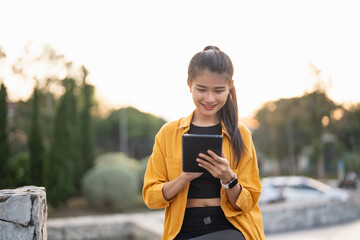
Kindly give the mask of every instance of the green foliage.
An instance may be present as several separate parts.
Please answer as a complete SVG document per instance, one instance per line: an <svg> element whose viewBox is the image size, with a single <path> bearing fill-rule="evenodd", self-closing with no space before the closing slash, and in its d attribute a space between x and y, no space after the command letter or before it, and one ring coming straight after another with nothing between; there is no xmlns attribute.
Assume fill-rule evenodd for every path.
<svg viewBox="0 0 360 240"><path fill-rule="evenodd" d="M358 173L360 172L360 152L347 151L342 154L342 158L344 162L345 168L347 172L354 171Z"/></svg>
<svg viewBox="0 0 360 240"><path fill-rule="evenodd" d="M41 186L43 185L43 168L45 161L45 149L43 141L43 138L41 118L39 110L39 94L38 89L34 88L33 99L32 114L31 121L31 125L28 144L29 148L30 156L30 169L29 167L31 183L34 185Z"/></svg>
<svg viewBox="0 0 360 240"><path fill-rule="evenodd" d="M270 158L277 160L281 170L280 174L291 174L291 165L297 165L297 160L305 149L311 149L310 154L310 167L305 173L325 177L325 174L336 174L337 162L339 158L348 159L347 167L349 171L352 170L360 171L357 166L356 153L360 151L360 103L347 110L343 106L335 104L323 91L315 91L296 98L285 99L281 99L275 102L268 102L262 108L257 111L256 118L259 123L259 128L254 131L254 141L260 156L264 155ZM290 161L293 153L294 162Z"/></svg>
<svg viewBox="0 0 360 240"><path fill-rule="evenodd" d="M91 113L94 104L93 100L94 88L92 85L88 85L85 81L86 80L87 72L83 66L84 80L81 89L80 99L81 107L80 113L79 120L80 149L80 159L81 163L76 169L75 176L76 186L80 191L81 180L86 171L90 169L93 166L95 154L95 139L94 134L93 119Z"/></svg>
<svg viewBox="0 0 360 240"><path fill-rule="evenodd" d="M100 153L107 152L118 151L121 144L120 134L126 134L118 128L123 123L123 119L120 119L120 116L127 116L126 121L127 129L128 149L128 155L133 158L140 159L151 154L155 136L158 131L165 122L164 119L142 112L132 107L124 108L114 111L109 114L107 118L98 118L95 127L96 131L95 133L97 145ZM123 114L124 110L127 113ZM121 138L126 140L126 137Z"/></svg>
<svg viewBox="0 0 360 240"><path fill-rule="evenodd" d="M257 150L274 159L278 160L282 174L297 174L297 158L306 146L312 146L314 154L319 153L315 158L315 162L319 163L319 167L318 171L325 167L323 162L324 156L324 152L322 140L324 134L333 131L334 123L330 117L333 110L339 107L322 92L315 91L311 93L305 94L301 97L286 99L281 99L275 102L270 102L263 106L256 114L256 118L259 122L260 127L254 131L254 140L257 146ZM330 119L328 125L322 125L324 117Z"/></svg>
<svg viewBox="0 0 360 240"><path fill-rule="evenodd" d="M30 170L30 158L29 153L25 152L23 152L15 155L10 158L9 172L13 173L12 174L12 178L11 178L13 187L18 187L26 185L32 184L30 173L29 168Z"/></svg>
<svg viewBox="0 0 360 240"><path fill-rule="evenodd" d="M94 206L101 208L109 208L124 211L135 205L139 198L137 172L140 164L134 159L129 158L125 155L121 153L109 153L99 156L95 161L95 166L85 174L82 184L83 193Z"/></svg>
<svg viewBox="0 0 360 240"><path fill-rule="evenodd" d="M347 110L343 108L341 112L343 115L340 121L338 121L337 126L335 130L338 137L339 141L347 151L359 152L360 150L360 103Z"/></svg>
<svg viewBox="0 0 360 240"><path fill-rule="evenodd" d="M10 177L9 179L8 169L9 163L10 149L8 141L7 117L7 93L5 85L2 83L0 87L0 177L1 181L0 182L0 188L4 188L9 187Z"/></svg>
<svg viewBox="0 0 360 240"><path fill-rule="evenodd" d="M77 114L77 102L74 94L75 82L71 79L65 79L64 84L66 91L59 101L54 122L54 129L53 129L51 145L48 158L45 164L45 184L47 191L47 197L50 204L56 206L60 203L64 203L72 194L74 190L74 168L78 167L79 154L78 149Z"/></svg>

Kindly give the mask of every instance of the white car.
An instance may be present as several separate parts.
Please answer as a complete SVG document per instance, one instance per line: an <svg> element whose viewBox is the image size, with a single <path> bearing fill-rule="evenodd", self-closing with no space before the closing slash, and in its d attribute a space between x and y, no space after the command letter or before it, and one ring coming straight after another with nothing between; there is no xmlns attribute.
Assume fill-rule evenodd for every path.
<svg viewBox="0 0 360 240"><path fill-rule="evenodd" d="M314 179L308 177L302 176L278 176L276 177L268 177L261 180L262 189L262 193L259 200L259 204L270 203L284 201L292 202L299 201L324 200L332 200L345 201L349 200L350 196L348 192L344 190L332 187L326 184Z"/></svg>

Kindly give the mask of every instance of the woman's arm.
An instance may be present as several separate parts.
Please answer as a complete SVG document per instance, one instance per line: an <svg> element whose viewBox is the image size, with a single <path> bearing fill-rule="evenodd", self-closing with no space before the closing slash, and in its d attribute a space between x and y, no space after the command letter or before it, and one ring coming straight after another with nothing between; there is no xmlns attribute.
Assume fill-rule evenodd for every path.
<svg viewBox="0 0 360 240"><path fill-rule="evenodd" d="M163 208L169 205L171 200L185 187L187 183L201 175L203 173L187 173L183 172L177 177L169 181L168 171L166 167L168 163L167 164L165 154L166 138L165 127L163 127L155 137L155 143L153 148L153 152L149 159L147 167L144 175L143 198L146 205L150 208L156 209Z"/></svg>
<svg viewBox="0 0 360 240"><path fill-rule="evenodd" d="M242 188L240 184L238 182L233 188L229 189L225 189L228 197L229 201L234 209L238 211L242 211L241 210L236 204L236 202L242 190ZM222 180L221 179L222 183L227 184L232 178L229 181L225 182ZM235 172L234 174L233 172L234 176L236 176Z"/></svg>
<svg viewBox="0 0 360 240"><path fill-rule="evenodd" d="M194 179L202 175L204 173L198 173L182 172L179 177L176 178L166 183L165 184L162 190L163 195L165 200L169 201L175 197L179 191L181 191L185 186L188 183Z"/></svg>

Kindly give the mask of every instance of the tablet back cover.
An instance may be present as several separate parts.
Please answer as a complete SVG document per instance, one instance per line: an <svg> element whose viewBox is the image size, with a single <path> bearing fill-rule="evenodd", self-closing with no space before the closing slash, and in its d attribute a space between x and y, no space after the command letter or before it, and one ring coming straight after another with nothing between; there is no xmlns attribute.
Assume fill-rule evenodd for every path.
<svg viewBox="0 0 360 240"><path fill-rule="evenodd" d="M203 168L199 167L196 161L197 156L198 157L199 153L203 153L207 154L207 150L211 150L220 156L222 151L222 135L216 135L194 134L184 134L182 137L182 168L184 172L203 172L207 171Z"/></svg>

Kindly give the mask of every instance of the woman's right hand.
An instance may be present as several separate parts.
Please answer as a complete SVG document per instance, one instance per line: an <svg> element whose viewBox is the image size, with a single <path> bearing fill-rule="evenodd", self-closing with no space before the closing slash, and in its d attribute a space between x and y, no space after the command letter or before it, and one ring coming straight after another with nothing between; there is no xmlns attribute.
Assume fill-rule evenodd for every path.
<svg viewBox="0 0 360 240"><path fill-rule="evenodd" d="M186 182L189 182L199 177L204 173L202 172L183 172L180 174L180 178L181 176L184 180L185 179Z"/></svg>
<svg viewBox="0 0 360 240"><path fill-rule="evenodd" d="M182 172L178 177L166 183L165 184L162 190L164 198L169 201L171 199L175 197L177 193L183 189L187 183L200 176L204 173L201 172Z"/></svg>

